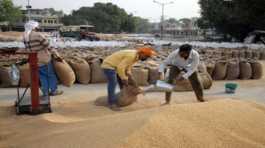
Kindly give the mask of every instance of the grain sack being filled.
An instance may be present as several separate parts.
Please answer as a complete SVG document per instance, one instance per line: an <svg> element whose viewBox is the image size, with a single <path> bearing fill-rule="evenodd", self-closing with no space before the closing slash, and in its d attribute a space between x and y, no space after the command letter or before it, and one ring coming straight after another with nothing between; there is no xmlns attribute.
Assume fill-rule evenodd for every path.
<svg viewBox="0 0 265 148"><path fill-rule="evenodd" d="M141 91L142 90L138 87L133 85L128 85L130 86L125 87L117 94L118 102L118 106L123 107L130 105L135 102L137 101L137 95L139 95Z"/></svg>
<svg viewBox="0 0 265 148"><path fill-rule="evenodd" d="M156 82L160 77L159 70L158 69L160 68L156 67L149 66L148 68L147 66L148 72L148 82L151 84L155 84Z"/></svg>
<svg viewBox="0 0 265 148"><path fill-rule="evenodd" d="M232 61L228 62L226 75L226 79L229 80L235 80L239 78L240 73L239 62L235 61Z"/></svg>
<svg viewBox="0 0 265 148"><path fill-rule="evenodd" d="M193 89L191 84L189 80L187 79L183 79L181 80L176 80L175 84L174 91L178 92L185 91L192 91Z"/></svg>
<svg viewBox="0 0 265 148"><path fill-rule="evenodd" d="M214 80L224 80L226 75L227 67L227 63L224 61L219 61L221 62L218 62L215 64L215 68L213 72L213 76L212 74Z"/></svg>
<svg viewBox="0 0 265 148"><path fill-rule="evenodd" d="M66 86L69 87L73 85L76 79L74 71L72 69L68 63L64 60L62 62L54 60L53 62L55 71L61 83Z"/></svg>
<svg viewBox="0 0 265 148"><path fill-rule="evenodd" d="M107 80L105 75L101 67L102 60L100 59L95 59L90 62L88 61L90 65L91 69L91 83L103 83L107 82Z"/></svg>
<svg viewBox="0 0 265 148"><path fill-rule="evenodd" d="M29 64L25 64L19 67L20 75L19 86L22 87L26 87L30 85L31 81L31 74Z"/></svg>
<svg viewBox="0 0 265 148"><path fill-rule="evenodd" d="M132 68L132 75L134 80L136 81L137 85L141 86L145 86L149 85L148 80L148 70L140 67L136 67Z"/></svg>
<svg viewBox="0 0 265 148"><path fill-rule="evenodd" d="M253 61L251 62L250 62L252 70L252 77L250 78L255 79L261 79L263 75L263 68L261 63L257 61Z"/></svg>
<svg viewBox="0 0 265 148"><path fill-rule="evenodd" d="M246 61L242 61L238 64L240 65L240 73L239 78L243 80L246 80L251 78L252 76L252 69L250 63L249 63Z"/></svg>
<svg viewBox="0 0 265 148"><path fill-rule="evenodd" d="M73 69L75 73L77 81L78 82L82 84L88 84L91 80L91 72L89 64L83 59L79 58L72 58L74 59L70 59L69 62L70 65Z"/></svg>

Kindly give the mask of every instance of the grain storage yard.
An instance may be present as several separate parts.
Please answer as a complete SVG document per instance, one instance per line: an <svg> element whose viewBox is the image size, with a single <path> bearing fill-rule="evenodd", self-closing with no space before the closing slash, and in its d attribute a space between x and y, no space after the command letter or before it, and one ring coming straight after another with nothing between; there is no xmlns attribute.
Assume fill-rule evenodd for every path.
<svg viewBox="0 0 265 148"><path fill-rule="evenodd" d="M102 148L183 148L214 147L221 148L225 147L260 148L265 147L265 75L265 47L257 45L248 45L221 43L191 43L199 53L201 62L198 68L199 76L203 85L206 102L198 103L188 80L176 81L171 105L164 105L164 93L157 90L153 90L140 95L122 107L120 111L114 111L107 107L106 79L100 67L103 60L114 52L126 49L133 49L139 41L125 38L117 42L109 41L98 43L98 45L86 46L90 42L80 42L81 47L76 47L78 41L72 44L65 42L55 47L63 58L63 62L53 62L60 83L59 88L64 91L64 95L51 97L52 113L42 114L36 116L26 115L16 115L14 104L16 97L16 83L11 78L10 73L11 65L19 60L25 59L25 56L17 55L1 56L0 81L0 148L33 148L40 147L51 148L58 147L81 148L85 147ZM161 46L157 56L145 62L139 62L133 66L132 73L134 78L141 88L145 88L159 80L158 66L168 55L182 43L175 42L170 48ZM30 72L28 64L18 66L20 73L20 87L27 87L30 82ZM237 84L238 88L234 94L225 94L225 86L228 82ZM15 46L20 48L20 43L14 42L7 42ZM156 41L156 45L164 44ZM28 92L25 96L31 96Z"/></svg>

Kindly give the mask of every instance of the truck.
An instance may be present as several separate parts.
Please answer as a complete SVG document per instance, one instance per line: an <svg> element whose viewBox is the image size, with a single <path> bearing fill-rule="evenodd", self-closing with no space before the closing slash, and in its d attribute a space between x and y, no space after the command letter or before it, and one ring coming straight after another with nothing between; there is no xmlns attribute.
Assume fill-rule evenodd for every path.
<svg viewBox="0 0 265 148"><path fill-rule="evenodd" d="M98 41L101 39L95 34L97 33L93 32L92 32L94 28L94 26L90 25L79 25L73 26L74 25L70 26L64 26L60 28L60 34L62 37L69 38L74 38L80 41L81 40Z"/></svg>

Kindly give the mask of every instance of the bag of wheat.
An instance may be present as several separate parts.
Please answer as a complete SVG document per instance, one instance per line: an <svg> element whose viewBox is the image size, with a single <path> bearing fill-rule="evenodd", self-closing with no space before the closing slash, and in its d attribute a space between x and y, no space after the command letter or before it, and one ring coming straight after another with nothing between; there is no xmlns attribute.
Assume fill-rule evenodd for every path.
<svg viewBox="0 0 265 148"><path fill-rule="evenodd" d="M252 79L261 79L263 75L263 68L261 63L257 61L252 61L254 62L250 62L252 70Z"/></svg>
<svg viewBox="0 0 265 148"><path fill-rule="evenodd" d="M229 80L235 80L239 78L240 72L239 62L235 61L232 61L228 62L226 75L226 79Z"/></svg>
<svg viewBox="0 0 265 148"><path fill-rule="evenodd" d="M246 50L245 53L245 58L248 59L252 59L253 57L253 52L248 50Z"/></svg>
<svg viewBox="0 0 265 148"><path fill-rule="evenodd" d="M212 85L212 79L210 75L206 72L204 73L199 73L199 79L201 82L204 89L210 89Z"/></svg>
<svg viewBox="0 0 265 148"><path fill-rule="evenodd" d="M239 63L240 69L240 73L239 78L243 80L246 80L251 78L252 76L252 71L251 64L246 61L242 61Z"/></svg>
<svg viewBox="0 0 265 148"><path fill-rule="evenodd" d="M260 51L260 60L265 60L265 53L264 49Z"/></svg>
<svg viewBox="0 0 265 148"><path fill-rule="evenodd" d="M219 62L218 61L215 65L215 68L213 72L213 76L212 74L214 80L224 80L226 76L227 67L227 63L223 61Z"/></svg>
<svg viewBox="0 0 265 148"><path fill-rule="evenodd" d="M83 59L79 58L77 58L69 60L69 63L73 69L75 73L77 81L78 82L82 84L88 84L91 80L91 72L89 64Z"/></svg>
<svg viewBox="0 0 265 148"><path fill-rule="evenodd" d="M239 58L241 59L245 59L246 57L245 51L241 49L240 51L239 49Z"/></svg>
<svg viewBox="0 0 265 148"><path fill-rule="evenodd" d="M254 50L252 54L253 54L253 59L257 60L260 59L260 51L258 50Z"/></svg>
<svg viewBox="0 0 265 148"><path fill-rule="evenodd" d="M90 62L91 72L91 83L103 83L107 82L106 76L105 75L101 67L102 60L100 59L95 59Z"/></svg>
<svg viewBox="0 0 265 148"><path fill-rule="evenodd" d="M239 51L235 50L233 50L232 53L232 58L238 58L239 56Z"/></svg>
<svg viewBox="0 0 265 148"><path fill-rule="evenodd" d="M160 76L159 72L158 67L148 67L148 82L151 84L155 84L158 79L159 81Z"/></svg>
<svg viewBox="0 0 265 148"><path fill-rule="evenodd" d="M61 83L66 86L69 87L73 85L76 79L75 74L70 65L64 60L62 62L54 60L53 62L55 70L56 73Z"/></svg>
<svg viewBox="0 0 265 148"><path fill-rule="evenodd" d="M175 83L174 91L180 92L179 91L181 92L182 91L192 91L193 89L191 84L189 80L188 79L185 79L181 80L177 80Z"/></svg>
<svg viewBox="0 0 265 148"><path fill-rule="evenodd" d="M31 81L31 74L29 64L25 64L19 67L20 75L19 86L22 87L26 87L30 85Z"/></svg>
<svg viewBox="0 0 265 148"><path fill-rule="evenodd" d="M118 101L118 105L122 107L124 107L130 105L135 102L137 101L137 95L139 95L141 90L136 86L132 86L130 85L128 86L123 88L117 95L118 100L116 101Z"/></svg>
<svg viewBox="0 0 265 148"><path fill-rule="evenodd" d="M148 80L148 74L149 74L147 69L142 68L138 67L134 67L133 69L132 67L132 76L135 81L136 81L137 85L141 86L145 86L149 85Z"/></svg>
<svg viewBox="0 0 265 148"><path fill-rule="evenodd" d="M207 68L204 62L200 62L200 65L199 63L197 70L198 68L198 72L202 73L206 73L207 72Z"/></svg>
<svg viewBox="0 0 265 148"><path fill-rule="evenodd" d="M4 67L0 67L0 87L9 87L14 86L18 84L18 81L17 83L13 82L12 78L11 77L11 67L9 66L2 66Z"/></svg>
<svg viewBox="0 0 265 148"><path fill-rule="evenodd" d="M207 71L211 77L212 77L214 69L215 69L215 64L207 64L206 69L207 67Z"/></svg>

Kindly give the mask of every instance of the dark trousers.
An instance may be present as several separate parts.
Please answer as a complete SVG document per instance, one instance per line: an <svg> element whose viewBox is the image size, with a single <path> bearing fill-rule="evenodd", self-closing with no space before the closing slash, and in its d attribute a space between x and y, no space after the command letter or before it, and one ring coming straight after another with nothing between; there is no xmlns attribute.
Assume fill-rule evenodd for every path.
<svg viewBox="0 0 265 148"><path fill-rule="evenodd" d="M202 102L204 101L203 96L203 88L201 83L198 77L198 73L196 72L194 72L189 78L189 80L191 84L196 96L198 101ZM170 67L169 76L167 80L167 83L174 84L174 81L179 74L181 73L181 71L178 67L174 66L172 66ZM171 99L172 92L166 92L166 94L165 98L167 103L169 103Z"/></svg>

